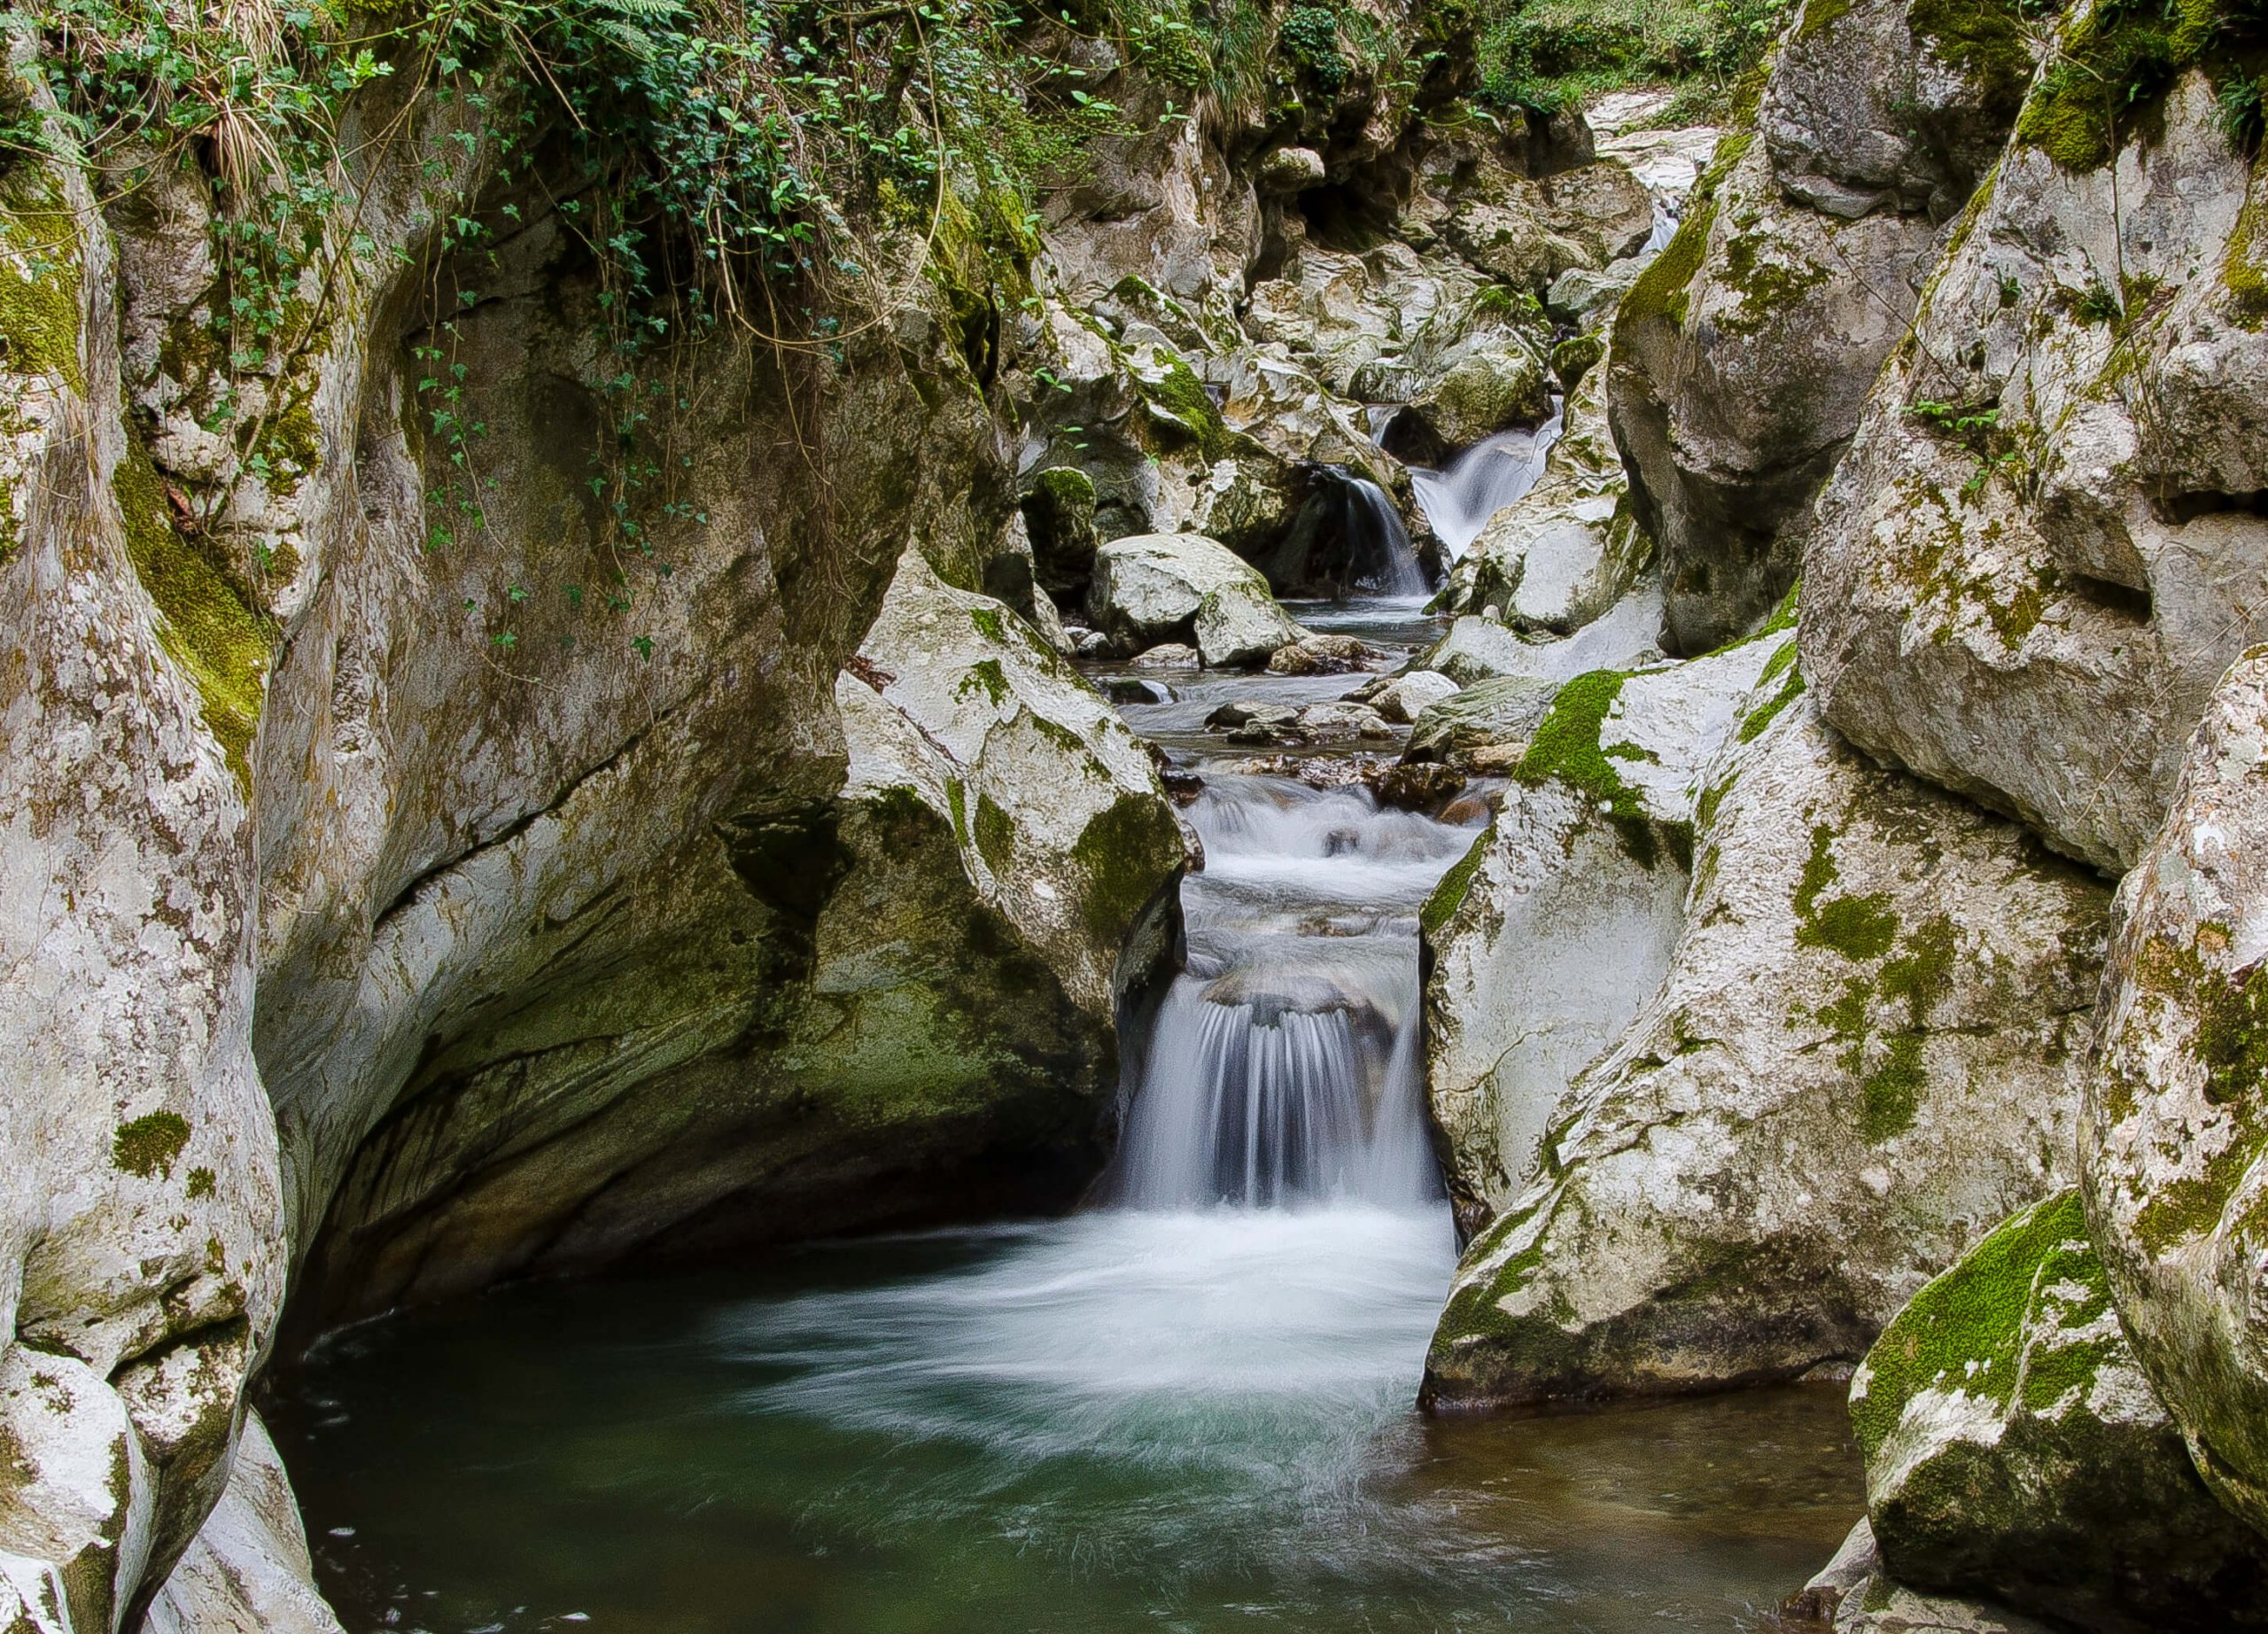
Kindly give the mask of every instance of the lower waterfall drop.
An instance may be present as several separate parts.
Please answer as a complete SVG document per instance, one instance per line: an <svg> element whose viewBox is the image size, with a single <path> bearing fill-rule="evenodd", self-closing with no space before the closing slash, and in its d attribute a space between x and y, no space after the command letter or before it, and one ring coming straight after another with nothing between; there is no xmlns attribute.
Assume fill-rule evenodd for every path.
<svg viewBox="0 0 2268 1634"><path fill-rule="evenodd" d="M1145 1075L1128 1113L1116 1197L1145 1208L1357 1201L1393 1207L1418 1207L1440 1196L1425 1131L1418 1043L1417 904L1472 840L1468 832L1408 812L1383 809L1362 789L1316 790L1285 777L1216 776L1190 813L1207 849L1208 868L1184 886L1191 958L1157 1015Z"/></svg>

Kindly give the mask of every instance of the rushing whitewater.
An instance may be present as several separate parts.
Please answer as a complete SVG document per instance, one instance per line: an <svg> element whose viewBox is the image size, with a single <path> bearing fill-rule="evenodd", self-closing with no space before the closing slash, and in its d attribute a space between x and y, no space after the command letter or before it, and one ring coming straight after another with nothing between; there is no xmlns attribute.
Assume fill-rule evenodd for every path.
<svg viewBox="0 0 2268 1634"><path fill-rule="evenodd" d="M1345 1199L1410 1208L1437 1194L1424 1119L1418 1056L1416 907L1471 839L1469 833L1408 812L1384 809L1363 789L1317 790L1289 779L1230 775L1212 779L1190 813L1206 845L1207 868L1184 888L1191 958L1157 1016L1146 1071L1127 1117L1117 1196L1145 1208Z"/></svg>
<svg viewBox="0 0 2268 1634"><path fill-rule="evenodd" d="M1564 419L1563 401L1555 398L1550 416L1535 429L1500 432L1464 450L1440 471L1411 468L1412 492L1449 562L1460 559L1497 511L1522 498L1542 479L1550 449L1560 435Z"/></svg>

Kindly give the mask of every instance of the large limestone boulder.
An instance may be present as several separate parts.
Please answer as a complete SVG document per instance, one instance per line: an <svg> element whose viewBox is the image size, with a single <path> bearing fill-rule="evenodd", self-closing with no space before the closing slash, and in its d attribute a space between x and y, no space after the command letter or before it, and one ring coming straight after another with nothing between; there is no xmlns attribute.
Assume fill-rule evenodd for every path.
<svg viewBox="0 0 2268 1634"><path fill-rule="evenodd" d="M1366 402L1402 405L1384 433L1384 445L1399 457L1428 466L1446 463L1455 453L1502 429L1542 421L1551 407L1546 359L1551 338L1542 307L1492 284L1433 316L1398 354L1356 370L1352 382L1353 393Z"/></svg>
<svg viewBox="0 0 2268 1634"><path fill-rule="evenodd" d="M1138 535L1109 541L1097 551L1086 611L1097 627L1130 648L1140 649L1186 638L1197 647L1207 665L1217 667L1263 664L1275 651L1307 634L1276 603L1265 577L1221 543L1196 533Z"/></svg>
<svg viewBox="0 0 2268 1634"><path fill-rule="evenodd" d="M0 215L0 1622L76 1634L117 1629L180 1556L222 1490L248 1379L269 1343L284 1296L286 1250L276 1127L252 1049L254 863L252 774L270 632L245 582L183 533L121 400L118 253L83 175L68 162L18 155Z"/></svg>
<svg viewBox="0 0 2268 1634"><path fill-rule="evenodd" d="M341 1626L314 1583L312 1560L291 1486L276 1448L258 1414L248 1414L221 1499L149 1607L142 1626L146 1634L340 1634Z"/></svg>
<svg viewBox="0 0 2268 1634"><path fill-rule="evenodd" d="M1547 453L1543 478L1520 499L1497 511L1452 570L1442 600L1452 611L1471 611L1490 605L1498 607L1507 626L1527 633L1565 635L1601 618L1632 589L1652 559L1653 549L1627 499L1627 482L1608 428L1605 393L1606 370L1595 366L1585 373L1564 405L1564 430Z"/></svg>
<svg viewBox="0 0 2268 1634"><path fill-rule="evenodd" d="M1426 1080L1434 1121L1447 1140L1449 1186L1468 1233L1497 1217L1530 1177L1540 1137L1572 1081L1622 1032L1662 983L1682 925L1700 774L1736 722L1738 706L1783 642L1763 639L1709 659L1633 674L1596 671L1554 691L1537 682L1484 681L1449 703L1453 706L1499 688L1543 694L1528 710L1513 783L1492 827L1429 904L1420 923L1428 947ZM1455 728L1429 711L1411 741L1447 739L1439 753L1456 763Z"/></svg>
<svg viewBox="0 0 2268 1634"><path fill-rule="evenodd" d="M495 1132L481 1098L447 1095L447 1056L418 1079L339 1190L309 1280L359 1304L415 1302L478 1284L531 1255L593 1255L666 1226L672 1249L781 1238L952 1207L1073 1196L1102 1160L1102 1122L1116 1090L1115 1022L1166 950L1184 841L1144 748L1109 705L1006 606L947 584L917 547L908 549L871 629L832 688L849 761L837 793L794 809L720 820L678 881L684 935L704 924L705 971L632 1037L672 1065L671 1094L641 1107L630 1129L608 1117L619 1091L607 1075L565 1079ZM540 1015L493 1022L483 1042L536 1057L563 1051L602 1067L615 1053L553 1035ZM654 1000L578 977L579 1018L586 1030Z"/></svg>
<svg viewBox="0 0 2268 1634"><path fill-rule="evenodd" d="M2016 827L1865 760L1825 727L1794 669L1772 663L1697 799L1692 892L1663 986L1610 1049L1577 1078L1544 1133L1535 1178L1466 1252L1429 1356L1425 1397L1434 1404L1522 1403L1604 1394L1689 1390L1798 1376L1823 1363L1856 1360L1912 1293L2010 1211L2070 1179L2078 1067L2099 964L2106 891L2093 879L2045 854Z"/></svg>
<svg viewBox="0 0 2268 1634"><path fill-rule="evenodd" d="M2268 524L2256 498L2268 482L2268 342L2237 269L2247 250L2243 213L2268 203L2268 182L2230 146L2205 75L2183 77L2112 159L2075 169L2019 136L1930 285L1911 345L1899 350L1876 386L1855 443L1822 500L1806 553L1806 659L1834 723L1868 751L2027 821L2061 849L2111 870L2134 863L2157 828L2180 764L2181 744L2221 673L2255 635L2268 596Z"/></svg>
<svg viewBox="0 0 2268 1634"><path fill-rule="evenodd" d="M2029 74L2028 46L2016 19L1984 10L1973 29L1913 0L1816 0L1790 22L1756 109L1725 137L1670 244L1626 296L1616 318L1610 390L1616 437L1630 470L1637 517L1661 549L1669 643L1679 652L1703 652L1755 624L1798 576L1798 526L1857 425L1870 383L1915 311L1915 274L1935 253L1938 224L1967 198L1981 154L2016 114L2008 76Z"/></svg>
<svg viewBox="0 0 2268 1634"><path fill-rule="evenodd" d="M2121 887L2081 1141L2089 1217L2116 1300L2142 1363L2185 1434L2199 1470L2218 1496L2255 1527L2268 1532L2268 1305L2261 1279L2268 1240L2260 1199L2268 1183L2268 1086L2263 1076L2268 980L2262 969L2268 852L2268 653L2256 648L2233 667L2213 696L2194 740L2167 822Z"/></svg>
<svg viewBox="0 0 2268 1634"><path fill-rule="evenodd" d="M2124 1333L2076 1191L2064 1190L1997 1227L1950 1270L1923 1288L1884 1331L1852 1381L1852 1417L1867 1466L1868 1508L1884 1565L1898 1583L1933 1593L1981 1596L1997 1604L2092 1630L2149 1630L2178 1626L2254 1628L2268 1623L2268 1543L2217 1502L2195 1474L2179 1430L2148 1382Z"/></svg>

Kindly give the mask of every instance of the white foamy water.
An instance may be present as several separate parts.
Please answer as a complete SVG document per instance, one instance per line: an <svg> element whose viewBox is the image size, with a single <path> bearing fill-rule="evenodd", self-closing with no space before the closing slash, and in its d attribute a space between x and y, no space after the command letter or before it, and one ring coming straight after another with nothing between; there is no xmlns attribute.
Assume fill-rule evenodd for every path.
<svg viewBox="0 0 2268 1634"><path fill-rule="evenodd" d="M1460 559L1498 510L1520 500L1542 477L1550 447L1558 440L1563 425L1563 405L1555 398L1551 414L1539 427L1498 432L1465 449L1440 471L1411 468L1412 492L1449 561Z"/></svg>
<svg viewBox="0 0 2268 1634"><path fill-rule="evenodd" d="M1246 1473L1353 1467L1380 1425L1407 1412L1455 1253L1446 1211L1344 1204L1309 1209L1099 1210L1063 1221L982 1233L994 1250L962 1269L882 1287L812 1295L735 1312L719 1331L726 1346L800 1368L796 1377L763 1392L765 1408L816 1413L842 1427L980 1443L1014 1466L1071 1456L1149 1467L1196 1466Z"/></svg>

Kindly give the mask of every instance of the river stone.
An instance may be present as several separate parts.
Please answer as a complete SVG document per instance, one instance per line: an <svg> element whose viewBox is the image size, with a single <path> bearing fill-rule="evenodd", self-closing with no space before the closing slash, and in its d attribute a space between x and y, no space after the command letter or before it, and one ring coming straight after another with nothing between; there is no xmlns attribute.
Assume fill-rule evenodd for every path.
<svg viewBox="0 0 2268 1634"><path fill-rule="evenodd" d="M1301 676L1336 674L1360 671L1379 654L1359 639L1348 634L1310 634L1279 649L1270 657L1266 668L1271 673Z"/></svg>
<svg viewBox="0 0 2268 1634"><path fill-rule="evenodd" d="M1485 681L1422 719L1410 749L1445 747L1453 764L1466 747L1458 735L1495 727L1486 720L1464 727L1436 716L1495 696L1523 751L1495 823L1420 915L1430 958L1425 989L1427 1090L1462 1229L1473 1233L1498 1216L1529 1178L1539 1139L1572 1080L1620 1034L1664 980L1683 919L1698 776L1734 725L1742 702L1782 642L1765 638L1705 660L1634 674L1596 672L1554 690L1543 682Z"/></svg>
<svg viewBox="0 0 2268 1634"><path fill-rule="evenodd" d="M2268 1544L2216 1501L2197 1476L2179 1429L2142 1372L2122 1327L2076 1191L2068 1189L2009 1219L1916 1295L1884 1331L1852 1381L1852 1414L1867 1468L1868 1507L1884 1564L1898 1583L1932 1592L1974 1596L2088 1629L2144 1631L2180 1625L2254 1628L2268 1623Z"/></svg>
<svg viewBox="0 0 2268 1634"><path fill-rule="evenodd" d="M315 1587L308 1546L289 1478L262 1421L248 1413L223 1496L147 1611L144 1634L340 1634L341 1625Z"/></svg>
<svg viewBox="0 0 2268 1634"><path fill-rule="evenodd" d="M1494 677L1518 677L1561 682L1594 668L1632 668L1660 657L1655 644L1660 624L1661 603L1657 588L1643 581L1602 616L1565 638L1538 638L1515 631L1497 619L1470 613L1456 618L1441 640L1416 660L1419 667L1437 671L1464 687Z"/></svg>
<svg viewBox="0 0 2268 1634"><path fill-rule="evenodd" d="M1877 383L1852 452L1822 497L1806 556L1806 661L1837 727L1866 749L2034 825L2059 848L2112 871L2139 860L2164 814L2188 732L2224 670L2259 632L2267 594L2268 337L2226 270L2243 245L2242 210L2268 208L2268 185L2231 151L2205 75L2181 80L2113 164L2074 173L2024 143L2015 144L1929 289L1912 346L1900 349ZM2126 323L2102 279L2118 267L2141 305ZM1965 405L1996 404L1990 429L1960 429Z"/></svg>
<svg viewBox="0 0 2268 1634"><path fill-rule="evenodd" d="M1150 534L1110 541L1098 549L1087 609L1096 625L1126 644L1140 647L1184 639L1192 640L1208 666L1223 667L1263 663L1277 650L1307 635L1278 606L1262 575L1217 541L1196 534Z"/></svg>
<svg viewBox="0 0 2268 1634"><path fill-rule="evenodd" d="M1858 425L1868 388L1915 309L1914 276L1936 251L1938 223L1958 210L2015 115L2031 50L2018 26L1989 11L1947 34L1947 14L1912 0L1861 0L1801 8L1790 19L1752 121L1728 133L1686 209L1676 236L1623 299L1616 319L1610 387L1616 435L1631 469L1637 517L1661 547L1668 642L1675 650L1697 653L1754 626L1798 578L1802 528L1814 497Z"/></svg>
<svg viewBox="0 0 2268 1634"><path fill-rule="evenodd" d="M2081 1139L2090 1220L2119 1309L2143 1365L2180 1426L2201 1473L2225 1503L2268 1532L2268 1316L2260 1267L2268 1263L2268 1086L2262 1078L2268 898L2268 650L2256 648L2233 666L2212 698L2190 747L2167 822L2122 884Z"/></svg>
<svg viewBox="0 0 2268 1634"><path fill-rule="evenodd" d="M2015 826L1863 759L1821 723L1783 642L1702 786L1696 807L1695 873L1683 929L1661 988L1618 1040L1572 1085L1543 1135L1536 1177L1465 1253L1429 1356L1424 1399L1437 1405L1528 1403L1602 1395L1690 1390L1796 1377L1823 1363L1856 1361L1909 1296L2010 1211L2070 1180L2078 1054L2099 968L2106 892L2095 881L2044 854Z"/></svg>
<svg viewBox="0 0 2268 1634"><path fill-rule="evenodd" d="M1399 724L1412 724L1429 708L1457 695L1457 683L1436 671L1420 669L1393 677L1361 701L1370 702L1386 720Z"/></svg>
<svg viewBox="0 0 2268 1634"><path fill-rule="evenodd" d="M1557 689L1552 682L1534 677L1495 677L1476 681L1466 689L1454 690L1425 707L1417 716L1403 757L1408 762L1457 761L1480 748L1504 745L1524 746L1550 711ZM1384 713L1384 694L1379 705Z"/></svg>

